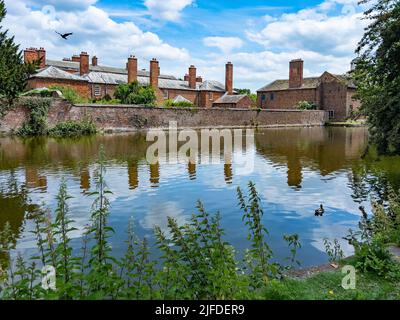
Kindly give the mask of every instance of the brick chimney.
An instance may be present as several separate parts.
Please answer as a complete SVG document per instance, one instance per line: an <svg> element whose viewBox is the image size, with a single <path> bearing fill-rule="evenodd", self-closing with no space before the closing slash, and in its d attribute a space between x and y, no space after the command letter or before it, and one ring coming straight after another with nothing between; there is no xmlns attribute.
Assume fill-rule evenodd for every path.
<svg viewBox="0 0 400 320"><path fill-rule="evenodd" d="M38 61L40 58L40 63L39 67L41 68L45 68L46 66L46 50L42 47L37 51L38 57Z"/></svg>
<svg viewBox="0 0 400 320"><path fill-rule="evenodd" d="M73 55L71 59L72 62L80 62L80 56L78 55Z"/></svg>
<svg viewBox="0 0 400 320"><path fill-rule="evenodd" d="M131 82L137 81L137 77L138 69L137 59L135 56L131 55L128 59L127 67L128 71L128 83L133 83Z"/></svg>
<svg viewBox="0 0 400 320"><path fill-rule="evenodd" d="M225 84L225 88L226 92L230 95L233 94L233 64L230 62L229 61L226 65Z"/></svg>
<svg viewBox="0 0 400 320"><path fill-rule="evenodd" d="M185 74L184 79L184 81L189 81L189 75L187 74Z"/></svg>
<svg viewBox="0 0 400 320"><path fill-rule="evenodd" d="M158 88L158 84L159 68L159 63L154 57L150 62L150 86L156 89Z"/></svg>
<svg viewBox="0 0 400 320"><path fill-rule="evenodd" d="M80 57L80 75L88 74L89 72L89 54L88 56L87 52L81 52Z"/></svg>
<svg viewBox="0 0 400 320"><path fill-rule="evenodd" d="M289 88L298 88L302 86L303 82L303 66L304 62L300 59L298 59L290 61L289 70Z"/></svg>
<svg viewBox="0 0 400 320"><path fill-rule="evenodd" d="M203 81L202 77L200 76L199 75L196 79L196 82L198 82L202 83Z"/></svg>
<svg viewBox="0 0 400 320"><path fill-rule="evenodd" d="M38 59L38 55L37 50L38 49L30 47L32 48L26 48L24 51L24 62L27 63L31 63L37 60Z"/></svg>
<svg viewBox="0 0 400 320"><path fill-rule="evenodd" d="M98 64L98 58L95 56L93 56L92 59L92 66L97 66Z"/></svg>
<svg viewBox="0 0 400 320"><path fill-rule="evenodd" d="M196 89L196 67L193 65L192 64L189 68L189 87L192 89Z"/></svg>

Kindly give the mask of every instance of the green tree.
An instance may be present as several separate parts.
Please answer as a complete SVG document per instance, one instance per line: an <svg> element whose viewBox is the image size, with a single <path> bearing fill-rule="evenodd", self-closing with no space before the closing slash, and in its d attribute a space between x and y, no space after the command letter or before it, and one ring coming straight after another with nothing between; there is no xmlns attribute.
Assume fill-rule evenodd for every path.
<svg viewBox="0 0 400 320"><path fill-rule="evenodd" d="M154 105L156 101L156 97L154 89L151 87L146 86L142 86L136 81L128 84L121 84L117 86L116 90L114 95L116 99L119 99L122 103L131 104L137 104Z"/></svg>
<svg viewBox="0 0 400 320"><path fill-rule="evenodd" d="M366 19L371 21L358 45L356 52L359 56L356 61L353 75L358 87L358 96L362 103L362 111L367 116L372 140L377 146L380 154L400 154L400 2L396 0L362 0L363 4L371 4L370 8L364 14Z"/></svg>
<svg viewBox="0 0 400 320"><path fill-rule="evenodd" d="M6 8L3 0L0 0L0 98L2 97L8 100L6 104L0 103L0 118L10 107L14 99L25 89L27 80L28 80L30 74L34 73L38 62L27 64L23 64L22 54L18 45L14 43L14 37L8 37L8 30L3 30L1 24L6 15Z"/></svg>

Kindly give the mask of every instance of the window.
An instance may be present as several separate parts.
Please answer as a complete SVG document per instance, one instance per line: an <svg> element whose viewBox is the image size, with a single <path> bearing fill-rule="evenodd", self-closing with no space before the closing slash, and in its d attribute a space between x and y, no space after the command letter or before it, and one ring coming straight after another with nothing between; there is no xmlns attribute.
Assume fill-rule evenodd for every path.
<svg viewBox="0 0 400 320"><path fill-rule="evenodd" d="M213 99L213 92L209 92L209 100L212 101Z"/></svg>
<svg viewBox="0 0 400 320"><path fill-rule="evenodd" d="M95 85L94 88L94 96L101 96L101 86L99 85Z"/></svg>
<svg viewBox="0 0 400 320"><path fill-rule="evenodd" d="M264 94L263 93L261 97L262 101L265 101L266 99L266 95Z"/></svg>
<svg viewBox="0 0 400 320"><path fill-rule="evenodd" d="M168 99L169 98L169 94L168 90L164 90L163 93L164 99Z"/></svg>
<svg viewBox="0 0 400 320"><path fill-rule="evenodd" d="M273 101L274 99L274 93L270 93L270 100Z"/></svg>
<svg viewBox="0 0 400 320"><path fill-rule="evenodd" d="M329 119L333 119L335 116L335 112L332 110L327 111L329 112Z"/></svg>

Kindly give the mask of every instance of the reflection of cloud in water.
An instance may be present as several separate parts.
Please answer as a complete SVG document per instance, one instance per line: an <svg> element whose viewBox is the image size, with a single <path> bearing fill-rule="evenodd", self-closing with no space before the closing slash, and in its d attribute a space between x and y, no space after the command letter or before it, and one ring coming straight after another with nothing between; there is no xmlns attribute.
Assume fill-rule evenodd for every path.
<svg viewBox="0 0 400 320"><path fill-rule="evenodd" d="M162 231L168 233L168 221L167 217L171 217L176 219L179 225L183 224L188 221L189 216L184 214L184 209L180 208L178 202L168 201L161 203L151 203L149 209L143 219L142 218L139 222L142 227L146 229L152 229L156 225L160 227Z"/></svg>

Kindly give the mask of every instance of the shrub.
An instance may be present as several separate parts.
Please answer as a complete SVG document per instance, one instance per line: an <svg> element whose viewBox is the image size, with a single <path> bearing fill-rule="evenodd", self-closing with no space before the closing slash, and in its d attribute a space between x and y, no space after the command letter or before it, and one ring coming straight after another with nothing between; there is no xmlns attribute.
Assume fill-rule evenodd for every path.
<svg viewBox="0 0 400 320"><path fill-rule="evenodd" d="M169 99L164 102L164 106L168 108L169 107L194 107L193 103L189 102L190 101L186 101L174 102L173 100Z"/></svg>
<svg viewBox="0 0 400 320"><path fill-rule="evenodd" d="M61 92L64 98L73 104L79 103L83 103L88 102L88 99L85 98L79 95L74 89L70 87L56 86L50 86L49 89L52 90L57 90Z"/></svg>
<svg viewBox="0 0 400 320"><path fill-rule="evenodd" d="M30 113L28 118L22 126L18 131L17 134L21 136L32 136L47 135L47 121L48 111L50 104L50 99L32 98L23 103L29 109Z"/></svg>
<svg viewBox="0 0 400 320"><path fill-rule="evenodd" d="M67 137L80 136L96 134L97 130L96 125L90 120L85 119L81 121L73 121L71 120L59 123L54 127L48 131L48 135L55 137Z"/></svg>
<svg viewBox="0 0 400 320"><path fill-rule="evenodd" d="M306 101L301 101L299 102L298 102L296 106L298 108L296 109L303 110L316 110L317 108L317 106L313 103Z"/></svg>
<svg viewBox="0 0 400 320"><path fill-rule="evenodd" d="M115 91L114 96L115 98L120 100L123 104L138 104L151 105L155 105L156 99L155 91L152 87L148 86L142 86L136 81L128 84L122 84L118 85Z"/></svg>

